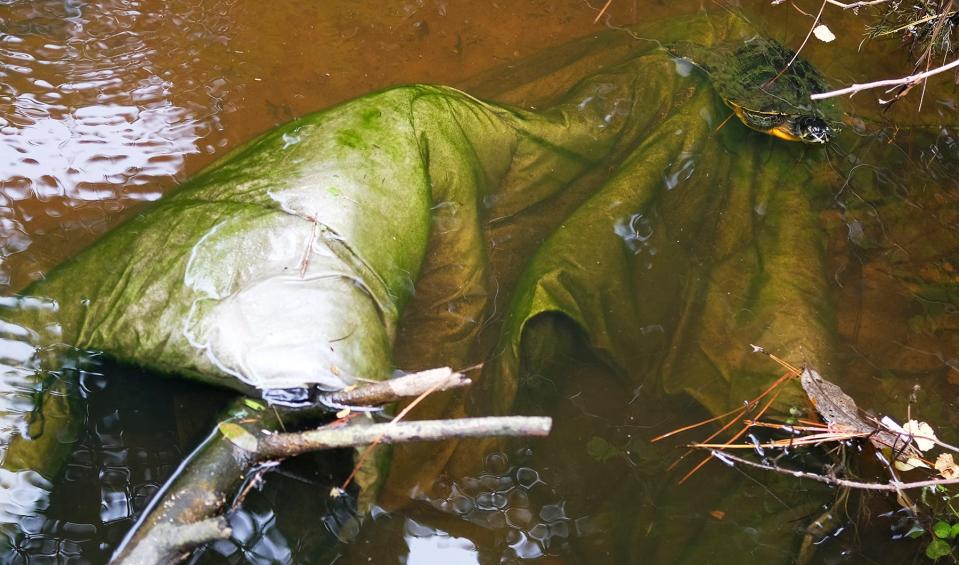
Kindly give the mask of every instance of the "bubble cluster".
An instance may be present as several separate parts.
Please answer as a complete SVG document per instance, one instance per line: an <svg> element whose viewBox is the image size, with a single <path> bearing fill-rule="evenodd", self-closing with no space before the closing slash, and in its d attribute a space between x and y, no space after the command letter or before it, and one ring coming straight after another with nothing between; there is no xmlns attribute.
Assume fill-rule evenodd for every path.
<svg viewBox="0 0 959 565"><path fill-rule="evenodd" d="M560 555L568 550L568 542L574 533L574 523L566 512L565 505L534 468L521 464L511 464L507 453L493 452L486 456L482 473L476 476L467 476L454 481L444 477L435 482L426 499L434 508L496 532L500 563L511 563L519 559L534 559L549 555ZM525 459L522 452L517 459Z"/></svg>

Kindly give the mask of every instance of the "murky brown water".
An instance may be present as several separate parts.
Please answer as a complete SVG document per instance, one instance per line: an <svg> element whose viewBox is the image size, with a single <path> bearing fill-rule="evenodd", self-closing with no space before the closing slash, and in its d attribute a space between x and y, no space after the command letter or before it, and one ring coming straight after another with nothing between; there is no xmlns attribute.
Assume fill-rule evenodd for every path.
<svg viewBox="0 0 959 565"><path fill-rule="evenodd" d="M77 251L146 201L152 200L235 145L275 125L373 90L413 81L457 85L480 72L505 65L544 48L603 29L592 22L598 9L582 1L530 1L521 3L420 1L410 2L291 2L278 7L269 3L228 1L192 2L41 0L0 3L0 176L3 235L0 288L17 289ZM834 17L830 21L841 39L830 46L811 44L805 55L844 81L876 76L864 70L874 67L884 73L909 70L907 63L873 65L854 55L861 23L853 17ZM719 7L708 2L615 1L607 12L614 25L630 25L666 15ZM776 37L795 45L805 33L807 18L794 10L761 4L755 16ZM879 55L892 50L888 44L878 46Z"/></svg>
<svg viewBox="0 0 959 565"><path fill-rule="evenodd" d="M286 2L106 0L0 0L0 291L18 290L234 146L273 126L376 89L415 81L460 86L482 72L505 67L541 50L604 29L593 21L602 2L536 0L513 2L420 0L405 2ZM644 481L664 453L629 451L633 434L676 417L672 409L696 410L681 402L637 420L618 390L603 390L603 377L585 353L572 356L583 380L557 408L561 432L544 449L579 449L591 439L576 429L580 421L603 417L614 450L605 452L614 465L574 466L536 467L527 451L488 455L483 473L442 484L426 498L436 510L455 513L486 533L458 538L452 520L446 530L423 526L437 516L383 515L352 546L311 540L318 535L303 524L330 510L301 497L303 485L326 489L333 475L307 466L275 477L245 508L237 538L199 555L197 562L266 562L296 559L319 563L349 562L474 563L521 557L559 563L604 562L611 529L635 530L632 537L650 534L634 524L625 499L621 515L596 517L588 511L589 489ZM913 378L931 393L954 402L959 365L953 327L926 328L913 300L923 281L959 282L955 257L923 256L917 231L905 223L884 224L878 202L874 214L825 217L835 225L846 224L850 242L882 230L882 244L855 264L835 260L837 292L856 304L845 309L841 301L837 315L851 374L861 375L859 394L874 395L878 404L894 401L895 388L869 387L876 371ZM102 491L61 503L93 523L126 525L182 454L173 447L196 435L168 415L148 412L149 399L129 399L129 407L109 408L123 393L105 393L92 375L83 394L93 399L88 423L96 432L84 437L64 482ZM856 54L863 22L853 14L832 12L827 22L840 39L829 45L812 42L803 54L838 84L909 73L910 66L889 43L872 45L868 54ZM956 90L947 84L926 92L923 114L916 117L913 97L880 117L869 94L858 95L849 108L856 114L894 122L957 123ZM953 170L959 155L941 153L902 141L903 153L922 165L906 181L929 184L929 192L912 196L917 210L932 209L956 194L941 170ZM806 34L810 19L787 4L740 2L740 7L769 35L795 48ZM612 1L607 20L621 27L679 13L724 9L713 2ZM144 462L135 472L144 490L133 493L110 490L129 479L130 468L110 468L110 454L127 445L109 432L118 419L149 437L138 439ZM723 485L700 483L678 494L660 510L692 523L714 508L697 507L697 499ZM726 522L717 535L729 536L729 563L745 545L763 543L763 531ZM953 238L959 219L939 210L920 229L926 237ZM853 537L840 538L826 556L834 562L865 560ZM902 288L901 277L886 276L902 269L916 269L916 288ZM839 191L836 210L873 199ZM926 297L929 308L956 308L954 295ZM97 554L90 542L84 548L60 546L60 555ZM115 541L119 531L105 529L84 539ZM168 429L151 428L141 418L144 411ZM572 546L567 541L577 536L600 541ZM624 489L629 496L654 496L639 489ZM802 2L803 10L815 13L819 3ZM574 509L564 505L566 495L579 500ZM768 497L756 496L750 503L769 504ZM33 548L31 555L49 554L49 548ZM875 319L861 319L860 311L875 312ZM916 547L895 546L909 557ZM886 552L887 563L903 557Z"/></svg>
<svg viewBox="0 0 959 565"><path fill-rule="evenodd" d="M261 2L40 1L0 3L0 103L3 248L0 284L15 290L77 251L146 201L155 200L171 187L235 145L288 120L379 88L405 83L426 82L455 85L478 72L509 63L538 50L591 32L593 11L580 2L469 3L445 2L292 2L279 7ZM639 7L627 9L629 19L639 19Z"/></svg>

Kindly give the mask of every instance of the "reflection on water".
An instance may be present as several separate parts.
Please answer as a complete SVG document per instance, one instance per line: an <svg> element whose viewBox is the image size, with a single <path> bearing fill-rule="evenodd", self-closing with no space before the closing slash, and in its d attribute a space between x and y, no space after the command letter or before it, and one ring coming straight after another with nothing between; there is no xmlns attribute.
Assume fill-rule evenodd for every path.
<svg viewBox="0 0 959 565"><path fill-rule="evenodd" d="M462 3L422 0L394 4L348 3L120 0L0 0L0 289L19 289L110 227L140 202L156 199L183 178L230 147L275 124L369 90L400 82L427 81L457 84L473 74L589 32L595 12L582 2ZM614 540L670 542L659 530L667 521L716 533L732 554L770 543L771 533L754 520L709 517L721 502L708 478L684 491L652 492L650 475L662 472L662 452L639 457L626 449L648 449L636 436L688 422L687 412L643 405L643 385L592 399L584 386L565 397L567 432L552 444L550 453L485 453L481 474L443 478L415 500L422 507L408 513L377 511L361 529L350 512L328 506L325 494L349 466L348 455L340 453L336 470L284 466L231 517L234 536L198 552L195 563L486 562L602 560ZM850 154L831 153L834 194L813 196L829 203L821 214L829 232L837 321L851 394L885 406L898 406L903 379L916 383L925 397L950 400L924 407L930 420L955 423L953 404L959 382L959 265L952 255L959 230L958 143L955 128L907 131L856 118L852 130L863 139ZM33 461L29 469L0 471L0 523L18 525L10 544L23 560L75 559L101 562L215 414L215 393L137 376L56 346L56 329L0 322L0 437L53 438L47 453L67 458L63 474L44 478ZM652 269L654 216L636 214L614 219L609 227ZM684 154L661 172L665 188L681 192L685 182L712 173ZM699 5L689 1L679 8L651 0L611 6L619 24ZM852 77L851 48L825 53L821 44L808 49L832 77ZM931 90L932 119L955 120L955 92ZM824 558L847 559L861 548L849 532L824 544ZM769 28L778 38L802 37L805 19L791 14ZM782 510L776 494L755 488L743 499L757 508ZM857 43L858 23L852 16L830 25L850 45ZM37 391L54 391L46 421L32 417ZM3 308L56 308L46 301L4 299ZM80 400L80 430L64 424L70 400ZM900 149L898 162L876 161L874 147ZM782 18L782 12L767 6L756 17ZM561 390L560 380L543 377L545 389ZM685 77L697 71L678 62L676 71ZM725 117L700 114L711 127ZM891 115L910 118L902 103ZM648 326L644 333L664 334L662 326ZM298 142L295 131L283 139L290 147ZM765 215L764 201L755 202L757 216ZM814 513L794 517L797 525Z"/></svg>
<svg viewBox="0 0 959 565"><path fill-rule="evenodd" d="M196 65L199 58L228 44L230 2L207 3L177 2L160 5L132 1L32 0L0 3L0 224L3 228L0 243L0 287L18 287L77 249L60 231L103 232L110 217L138 202L157 199L181 172L187 155L224 145L219 118L228 89L228 80ZM42 248L24 256L38 239Z"/></svg>
<svg viewBox="0 0 959 565"><path fill-rule="evenodd" d="M44 352L40 351L37 344L55 342L57 335L57 328L33 328L5 321L0 314L0 374L3 378L0 383L0 438L4 450L14 435L26 432L24 415L28 414L33 410L34 400L33 395L42 383ZM48 301L28 297L20 299L5 297L0 300L0 309L7 312L22 309L31 310L56 311L56 305Z"/></svg>
<svg viewBox="0 0 959 565"><path fill-rule="evenodd" d="M563 501L556 501L556 496L534 468L512 463L506 453L494 452L486 455L482 475L438 480L432 490L424 499L437 510L499 533L498 548L483 547L481 551L487 560L502 562L514 559L535 559L549 555L560 555L569 551L565 540L575 534L575 525L565 513ZM530 449L519 449L515 458L520 461L529 460L532 453ZM413 535L417 538L427 537L422 526Z"/></svg>
<svg viewBox="0 0 959 565"><path fill-rule="evenodd" d="M71 348L58 346L59 326L40 326L11 322L14 314L24 313L27 318L34 312L52 313L58 309L55 303L37 298L0 298L0 378L2 382L2 396L0 400L0 436L2 440L4 469L0 470L0 535L4 541L0 556L4 562L11 562L15 556L42 555L46 549L43 542L43 528L45 521L40 515L50 510L54 479L60 459L70 448L75 439L76 426L71 407L74 399L78 396L75 384L84 367L84 358ZM31 438L36 446L35 451L24 447L24 438ZM47 398L38 407L37 398L42 394Z"/></svg>

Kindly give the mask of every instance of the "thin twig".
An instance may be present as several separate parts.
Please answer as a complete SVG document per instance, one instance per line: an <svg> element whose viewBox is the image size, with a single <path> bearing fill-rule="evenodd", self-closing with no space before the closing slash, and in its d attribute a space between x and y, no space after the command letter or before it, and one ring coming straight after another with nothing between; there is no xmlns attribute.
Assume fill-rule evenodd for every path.
<svg viewBox="0 0 959 565"><path fill-rule="evenodd" d="M863 7L878 5L887 2L891 0L867 0L850 3L846 3L835 0L826 0L827 3L841 8L845 10L850 9L857 9Z"/></svg>
<svg viewBox="0 0 959 565"><path fill-rule="evenodd" d="M910 439L920 439L929 441L947 450L959 453L959 447L953 445L942 441L935 437L915 434L909 434ZM897 430L891 427L884 422L880 420L873 418L873 422L878 426L883 428L891 432L898 433L901 437L908 434L903 434L901 430Z"/></svg>
<svg viewBox="0 0 959 565"><path fill-rule="evenodd" d="M397 401L402 399L415 397L421 394L426 390L437 391L442 391L469 386L472 381L461 373L455 372L447 367L418 372L394 379L379 382L351 389L338 391L324 397L320 400L335 407L348 406L373 406Z"/></svg>
<svg viewBox="0 0 959 565"><path fill-rule="evenodd" d="M734 409L714 417L686 426L671 431L652 438L649 442L653 443L682 432L702 426L735 414L733 421L737 420L749 410L756 406L760 400L777 388L780 384L794 374L798 375L799 371L794 368L790 365L786 364L787 368L790 368L790 372L781 376L764 390L761 394L746 403L743 407ZM761 352L777 360L779 359L774 356L764 351ZM721 432L728 428L731 423L718 430ZM707 441L717 434L713 434ZM779 360L782 364L786 361Z"/></svg>
<svg viewBox="0 0 959 565"><path fill-rule="evenodd" d="M724 418L731 415L738 414L742 415L750 407L754 405L757 399L749 402L746 407L739 407L711 418L670 431L655 437L650 440L650 443L654 443L661 440L676 434L691 430Z"/></svg>
<svg viewBox="0 0 959 565"><path fill-rule="evenodd" d="M811 445L815 445L826 442L844 441L864 437L868 435L867 433L855 433L833 432L835 433L812 434L805 436L784 439L772 441L760 444L756 443L737 444L723 443L719 444L715 443L693 443L688 446L694 448L723 449L752 449L761 448L770 449L787 448L795 446Z"/></svg>
<svg viewBox="0 0 959 565"><path fill-rule="evenodd" d="M954 10L953 12L930 15L889 30L877 32L869 36L871 38L876 38L897 33L938 18L949 18L956 14Z"/></svg>
<svg viewBox="0 0 959 565"><path fill-rule="evenodd" d="M796 10L800 13L806 16L811 18L815 18L816 17L811 14L807 12L806 12L800 8L794 3L790 1L790 5Z"/></svg>
<svg viewBox="0 0 959 565"><path fill-rule="evenodd" d="M728 464L739 463L748 466L764 470L772 471L793 476L799 478L805 478L831 485L867 490L894 491L934 486L959 484L959 479L937 479L905 483L897 481L891 481L887 483L870 483L830 477L810 472L788 469L752 461L719 450L711 449L711 455Z"/></svg>
<svg viewBox="0 0 959 565"><path fill-rule="evenodd" d="M601 9L593 21L593 24L596 24L605 13L611 4L613 0L608 0L605 4Z"/></svg>
<svg viewBox="0 0 959 565"><path fill-rule="evenodd" d="M783 389L778 387L767 402L757 414L756 419L761 418L764 413L771 407ZM711 459L707 457L678 481L678 484L682 484ZM744 426L740 431L727 441L725 445L731 445L749 430L749 426ZM782 380L786 375L785 375L778 380Z"/></svg>
<svg viewBox="0 0 959 565"><path fill-rule="evenodd" d="M770 80L763 85L764 88L776 82L791 66L797 59L799 54L806 45L813 34L815 29L820 22L822 14L828 1L829 0L823 0L819 10L806 36L798 49L794 52L793 56L785 66Z"/></svg>
<svg viewBox="0 0 959 565"><path fill-rule="evenodd" d="M400 421L414 408L433 392L437 390L444 385L444 380L438 380L425 390L424 390L412 401L397 414L388 424L393 425ZM352 471L342 484L341 489L345 490L359 471L363 463L372 451L382 440L384 435L388 430L384 429L384 433L375 438L363 451L358 458Z"/></svg>

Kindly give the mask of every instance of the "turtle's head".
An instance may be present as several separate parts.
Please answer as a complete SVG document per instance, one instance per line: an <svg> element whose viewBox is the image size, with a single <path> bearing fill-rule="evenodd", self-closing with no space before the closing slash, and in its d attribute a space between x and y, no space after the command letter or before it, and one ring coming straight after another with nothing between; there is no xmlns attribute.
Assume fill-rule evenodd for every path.
<svg viewBox="0 0 959 565"><path fill-rule="evenodd" d="M797 119L794 127L795 133L799 140L805 143L814 144L824 144L828 142L837 131L823 119L815 116L802 116Z"/></svg>

